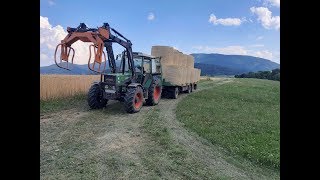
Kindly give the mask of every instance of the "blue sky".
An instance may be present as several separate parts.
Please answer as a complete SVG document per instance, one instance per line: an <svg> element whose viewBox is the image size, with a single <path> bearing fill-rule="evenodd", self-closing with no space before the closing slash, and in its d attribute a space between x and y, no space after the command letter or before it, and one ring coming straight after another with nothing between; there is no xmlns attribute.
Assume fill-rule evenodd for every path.
<svg viewBox="0 0 320 180"><path fill-rule="evenodd" d="M133 42L133 50L150 54L152 45L165 45L172 46L187 54L200 52L209 53L235 54L252 55L267 58L280 64L280 0L175 0L138 0L134 1L126 0L119 1L97 0L86 1L82 0L75 1L59 0L40 0L40 40L40 65L48 65L53 63L52 58L52 47L57 40L52 40L53 36L61 38L66 35L57 36L61 31L65 31L68 26L73 27L77 27L81 21L91 27L101 26L105 21ZM116 51L123 50L118 45Z"/></svg>

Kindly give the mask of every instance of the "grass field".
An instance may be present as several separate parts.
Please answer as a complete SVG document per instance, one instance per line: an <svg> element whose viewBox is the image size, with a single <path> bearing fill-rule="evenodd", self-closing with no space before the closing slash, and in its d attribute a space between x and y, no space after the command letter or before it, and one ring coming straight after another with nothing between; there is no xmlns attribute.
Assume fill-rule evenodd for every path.
<svg viewBox="0 0 320 180"><path fill-rule="evenodd" d="M207 89L200 92L196 93L190 95L179 103L176 111L177 119L184 123L186 127L195 132L212 143L221 146L226 149L233 155L245 158L261 166L269 167L279 171L280 167L280 91L279 82L266 80L248 79L237 79L232 83L228 83L215 87L211 87L210 81L205 81L200 85Z"/></svg>
<svg viewBox="0 0 320 180"><path fill-rule="evenodd" d="M210 92L224 97L230 89L226 92L220 90L233 87L239 88L239 92L245 92L242 88L249 84L254 89L265 85L268 89L270 81L254 80L219 78L210 78L213 80L204 80L199 83L199 89L190 94L180 94L177 100L163 98L157 106L144 106L139 113L131 114L126 113L122 103L115 101L109 101L106 108L97 110L90 110L86 101L86 96L82 95L66 98L60 98L52 100L40 101L40 179L175 179L279 179L279 171L272 166L262 165L242 156L238 153L230 153L228 147L224 144L218 142L219 138L232 138L227 134L219 134L215 137L217 142L197 132L197 128L191 130L183 120L188 120L189 116L185 111L179 111L181 104L187 103L192 116L199 114L194 109L190 109L190 105L197 106L194 102L194 97L210 91L218 90L217 92ZM259 148L264 144L269 149L269 139L264 142L253 144L253 148ZM245 122L247 129L258 126L256 122L254 120ZM212 116L216 110L216 105L204 111L208 111L207 116ZM206 97L202 104L214 101ZM238 125L234 123L232 127L237 132ZM226 128L226 124L220 123L221 129ZM254 111L249 111L250 117L255 115ZM257 100L264 102L266 98L261 97ZM233 141L230 146L237 146L237 142ZM226 117L231 117L231 111ZM219 127L212 127L213 131ZM198 123L203 121L199 118ZM273 111L266 109L271 113Z"/></svg>

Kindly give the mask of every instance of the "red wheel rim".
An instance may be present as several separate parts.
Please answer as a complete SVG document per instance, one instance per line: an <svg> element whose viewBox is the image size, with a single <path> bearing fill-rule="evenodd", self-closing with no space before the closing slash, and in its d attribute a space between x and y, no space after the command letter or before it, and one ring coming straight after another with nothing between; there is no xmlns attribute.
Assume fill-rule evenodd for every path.
<svg viewBox="0 0 320 180"><path fill-rule="evenodd" d="M143 100L142 95L141 93L137 93L135 96L134 104L136 109L139 109L142 105Z"/></svg>
<svg viewBox="0 0 320 180"><path fill-rule="evenodd" d="M161 87L160 86L156 86L154 90L153 96L154 94L154 100L156 100L157 101L160 97L161 91Z"/></svg>

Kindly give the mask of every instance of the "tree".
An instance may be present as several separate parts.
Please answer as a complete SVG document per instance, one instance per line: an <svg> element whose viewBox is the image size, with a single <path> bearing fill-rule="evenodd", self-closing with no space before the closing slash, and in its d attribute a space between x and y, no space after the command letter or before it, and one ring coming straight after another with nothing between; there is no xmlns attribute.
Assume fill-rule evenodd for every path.
<svg viewBox="0 0 320 180"><path fill-rule="evenodd" d="M238 78L251 78L266 79L280 81L280 69L278 68L276 69L271 70L273 71L259 71L255 73L254 72L250 72L246 74L245 73L238 75L236 75L233 77Z"/></svg>

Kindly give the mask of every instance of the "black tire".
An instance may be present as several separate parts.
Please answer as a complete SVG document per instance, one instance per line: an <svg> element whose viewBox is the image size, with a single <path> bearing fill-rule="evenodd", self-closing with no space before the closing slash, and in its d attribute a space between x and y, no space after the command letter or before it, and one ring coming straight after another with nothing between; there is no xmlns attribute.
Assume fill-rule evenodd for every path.
<svg viewBox="0 0 320 180"><path fill-rule="evenodd" d="M128 113L134 113L139 112L143 104L143 92L141 87L139 86L138 86L134 88L128 88L128 90L124 98L124 104L125 108Z"/></svg>
<svg viewBox="0 0 320 180"><path fill-rule="evenodd" d="M190 84L190 92L193 92L193 84Z"/></svg>
<svg viewBox="0 0 320 180"><path fill-rule="evenodd" d="M91 109L100 109L106 106L108 99L103 99L103 93L99 85L97 84L95 84L91 86L88 93L87 100L88 104Z"/></svg>
<svg viewBox="0 0 320 180"><path fill-rule="evenodd" d="M179 88L177 87L175 87L170 90L171 98L173 99L177 99L178 97L179 92Z"/></svg>
<svg viewBox="0 0 320 180"><path fill-rule="evenodd" d="M194 90L197 90L197 84L194 84Z"/></svg>
<svg viewBox="0 0 320 180"><path fill-rule="evenodd" d="M186 93L189 93L187 94L191 93L191 87L192 86L188 85L188 90L187 88Z"/></svg>
<svg viewBox="0 0 320 180"><path fill-rule="evenodd" d="M162 91L162 87L158 85L154 84L153 84L149 87L148 92L148 98L146 100L146 104L152 106L157 105L159 102L161 98Z"/></svg>

